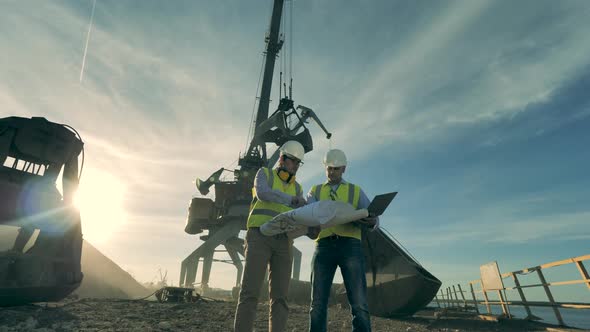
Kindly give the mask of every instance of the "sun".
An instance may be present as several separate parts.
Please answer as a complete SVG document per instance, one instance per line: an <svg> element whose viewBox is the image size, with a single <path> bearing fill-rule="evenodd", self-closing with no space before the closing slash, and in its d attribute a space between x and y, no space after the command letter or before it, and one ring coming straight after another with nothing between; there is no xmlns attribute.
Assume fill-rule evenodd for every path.
<svg viewBox="0 0 590 332"><path fill-rule="evenodd" d="M126 188L123 182L111 173L95 169L85 169L77 192L74 197L74 204L80 211L82 223L82 232L85 238L94 244L107 242L112 235L124 224L127 218L124 206Z"/></svg>

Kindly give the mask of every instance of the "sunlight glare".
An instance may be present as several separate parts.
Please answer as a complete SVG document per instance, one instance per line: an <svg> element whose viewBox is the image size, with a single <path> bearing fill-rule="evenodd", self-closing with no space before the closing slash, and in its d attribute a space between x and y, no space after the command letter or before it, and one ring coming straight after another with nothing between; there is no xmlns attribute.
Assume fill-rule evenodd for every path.
<svg viewBox="0 0 590 332"><path fill-rule="evenodd" d="M82 231L84 238L94 244L107 242L113 233L117 231L126 221L126 215L124 207L125 193L126 189L123 182L110 173L94 169L85 169L77 192L74 198L74 204L80 211L82 222Z"/></svg>

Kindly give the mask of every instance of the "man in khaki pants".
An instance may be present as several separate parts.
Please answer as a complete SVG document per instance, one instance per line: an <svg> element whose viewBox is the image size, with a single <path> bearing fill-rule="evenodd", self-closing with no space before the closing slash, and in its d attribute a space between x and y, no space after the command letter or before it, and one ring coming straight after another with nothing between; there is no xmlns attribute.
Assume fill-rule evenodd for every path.
<svg viewBox="0 0 590 332"><path fill-rule="evenodd" d="M304 148L298 141L288 141L280 149L280 155L278 167L274 169L266 168L261 168L256 175L253 190L253 202L247 223L245 265L233 329L237 332L252 332L258 299L265 275L267 266L269 267L269 295L270 299L269 330L273 332L285 331L288 315L287 298L292 267L292 241L284 234L268 237L261 234L259 227L280 213L305 205L301 187L295 180L295 175L304 157Z"/></svg>

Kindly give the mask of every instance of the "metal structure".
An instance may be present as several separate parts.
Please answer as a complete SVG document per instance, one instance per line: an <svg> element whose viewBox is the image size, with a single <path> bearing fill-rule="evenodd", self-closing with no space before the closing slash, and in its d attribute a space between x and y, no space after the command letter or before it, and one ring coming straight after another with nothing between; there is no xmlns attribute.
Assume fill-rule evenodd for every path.
<svg viewBox="0 0 590 332"><path fill-rule="evenodd" d="M182 261L179 286L190 287L194 285L198 269L199 261L203 261L201 285L205 293L207 289L215 250L218 246L224 246L238 272L233 293L237 297L243 266L239 255L244 255L243 240L237 236L240 230L245 230L251 199L251 190L255 174L259 168L265 166L272 167L278 158L278 150L271 157L267 157L266 144L273 143L279 146L289 140L300 141L307 153L313 149L312 137L305 125L310 117L321 127L328 139L332 137L312 110L303 106L295 107L290 93L280 100L277 110L268 118L268 112L275 59L283 43L279 34L283 4L283 0L275 0L273 8L269 34L266 39L266 58L261 93L255 120L253 137L246 154L239 159L239 169L233 170L234 180L223 182L220 178L225 169L221 168L204 181L197 179L196 184L200 193L206 196L211 186L215 185L215 201L201 197L193 198L190 205L185 231L190 234L198 234L205 230L209 231L207 235L201 237L205 242ZM363 243L366 260L369 308L372 314L380 316L411 315L426 305L433 299L441 284L439 280L427 271L387 235L382 230L372 232L363 231ZM295 282L291 292L303 294L305 303L309 301L310 285L304 282ZM301 252L294 248L293 279L299 280ZM291 300L297 296L290 293Z"/></svg>
<svg viewBox="0 0 590 332"><path fill-rule="evenodd" d="M201 298L198 293L194 293L194 288L175 287L167 286L156 291L154 294L158 302L196 302Z"/></svg>
<svg viewBox="0 0 590 332"><path fill-rule="evenodd" d="M492 315L491 306L500 306L502 313L501 318L514 318L510 313L509 306L523 306L526 312L525 320L542 320L533 314L532 307L551 307L559 325L566 327L566 323L561 314L560 309L572 309L589 310L590 302L562 302L556 301L552 292L550 286L585 284L590 291L590 276L583 261L590 261L590 255L585 255L544 264L520 270L500 274L500 278L508 282L512 281L515 286L502 286L501 290L496 287L487 287L484 278L468 282L472 299L466 299L465 292L459 284L450 286L446 288L446 294L441 290L440 294L436 297L436 301L440 307L456 309L467 310L472 310L481 315L478 305L485 306L487 315ZM574 264L580 274L580 279L553 282L547 280L543 271L555 267L564 266L570 264ZM542 287L547 297L547 301L535 301L527 300L524 292L525 288L538 288ZM517 276L524 276L532 273L536 274L540 283L528 284L521 284L521 279ZM506 295L503 296L501 291L516 291L519 300L509 300ZM496 300L490 298L495 293ZM478 298L480 293L483 299Z"/></svg>
<svg viewBox="0 0 590 332"><path fill-rule="evenodd" d="M363 229L362 236L363 250L365 255L367 287L367 295L369 310L372 315L384 317L401 316L410 316L430 303L435 296L441 285L440 281L423 267L394 240L392 236L382 229L371 231Z"/></svg>
<svg viewBox="0 0 590 332"><path fill-rule="evenodd" d="M200 194L207 195L211 186L215 186L215 200L203 197L193 198L190 204L185 231L190 234L198 234L207 229L208 234L200 237L205 242L182 261L179 285L189 287L195 284L199 261L203 262L201 285L203 292L207 290L215 251L219 246L223 246L231 258L231 263L238 269L234 293L239 288L243 269L241 256L244 256L244 240L238 237L240 230L245 230L252 196L252 188L255 175L260 167L272 167L278 159L278 149L269 157L267 153L267 144L274 144L280 146L287 141L296 140L303 145L306 153L313 149L312 137L306 125L311 118L323 129L329 139L331 135L311 109L301 105L296 107L292 99L292 89L280 99L277 110L269 117L270 96L276 59L284 41L281 37L280 31L284 0L274 0L269 32L265 40L266 46L261 92L255 119L253 137L245 154L239 158L237 170L220 169L204 180L197 179L196 184ZM301 252L294 248L293 279L299 279ZM224 171L233 172L233 180L221 180Z"/></svg>
<svg viewBox="0 0 590 332"><path fill-rule="evenodd" d="M83 277L80 264L82 243L81 223L79 211L73 207L72 200L79 182L78 157L83 150L83 143L75 131L63 125L50 122L43 118L36 117L32 118L10 117L0 119L0 224L5 231L15 231L17 235L11 250L0 252L0 306L17 305L26 303L46 301L56 301L64 298L79 286ZM62 196L56 186L60 173L62 177Z"/></svg>
<svg viewBox="0 0 590 332"><path fill-rule="evenodd" d="M281 16L283 9L283 0L275 0L273 8L269 34L266 39L266 58L262 85L252 140L246 154L239 159L239 169L233 170L234 180L223 182L220 178L225 169L221 168L204 181L197 179L196 183L200 193L206 196L211 186L215 186L215 201L201 197L193 198L190 205L185 231L190 234L198 234L207 229L210 233L200 238L206 241L182 261L179 286L192 287L195 283L199 261L203 261L201 284L203 292L207 290L215 249L219 246L224 246L238 272L235 286L232 292L237 297L243 266L239 255L244 255L243 240L238 237L239 230L245 230L251 199L251 191L255 175L259 168L265 166L272 167L278 158L278 150L269 158L266 149L266 143L273 143L279 146L290 140L296 140L302 144L306 152L312 151L313 146L311 135L305 125L310 117L320 126L329 140L331 136L312 110L303 106L295 107L290 95L280 99L278 109L268 118L268 112L272 79L276 57L283 43L279 35ZM367 264L366 268L369 308L372 314L380 316L411 315L426 305L433 299L441 284L439 280L427 271L385 233L380 230L373 232L363 231L363 245ZM297 282L293 286L289 296L294 299L295 293L310 294L311 287L309 283ZM301 262L301 252L294 248L293 279L298 280ZM306 303L310 296L304 296Z"/></svg>

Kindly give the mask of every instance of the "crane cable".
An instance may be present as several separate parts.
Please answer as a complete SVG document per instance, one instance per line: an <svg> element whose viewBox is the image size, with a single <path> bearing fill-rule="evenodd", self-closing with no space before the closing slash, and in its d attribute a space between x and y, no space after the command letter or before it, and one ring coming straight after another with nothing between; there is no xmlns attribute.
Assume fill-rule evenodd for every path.
<svg viewBox="0 0 590 332"><path fill-rule="evenodd" d="M279 82L278 84L279 102L282 98L283 86L283 73L285 73L286 61L286 56L284 51L282 56L279 49L278 54L279 60L279 64L278 68L279 72ZM281 9L282 10L281 17L281 21L279 35L279 44L281 39L285 40L285 23L284 25L286 9L284 5Z"/></svg>
<svg viewBox="0 0 590 332"><path fill-rule="evenodd" d="M287 16L287 7L283 5L283 24L281 24L283 40L289 39L288 45L284 43L285 50L284 50L281 63L281 69L280 73L281 81L279 84L279 97L282 97L281 91L284 93L284 97L292 100L292 65L293 25L293 0L285 0L290 2L289 11L289 15ZM287 127L291 129L294 118L291 117L287 117ZM289 88L287 91L287 77L289 80ZM287 27L287 17L289 18L289 27ZM284 73L284 83L282 79Z"/></svg>
<svg viewBox="0 0 590 332"><path fill-rule="evenodd" d="M293 0L285 0L290 2L289 11L289 26L287 29L287 7L283 5L282 12L281 34L283 37L283 42L288 36L289 40L288 46L284 44L284 48L289 49L283 52L284 56L279 55L280 60L279 71L279 100L282 98L283 92L286 98L292 99L292 88L293 74L292 76L293 60L292 52L293 46ZM289 89L287 92L287 73L289 80ZM284 83L283 80L283 73L284 75Z"/></svg>
<svg viewBox="0 0 590 332"><path fill-rule="evenodd" d="M292 75L293 67L293 41L294 37L293 22L293 0L291 0L290 3L290 11L289 15L290 25L289 31L290 35L289 42L289 80L290 78L289 87L289 99L292 99L292 95L293 73Z"/></svg>
<svg viewBox="0 0 590 332"><path fill-rule="evenodd" d="M246 145L244 149L245 153L249 152L248 150L251 139L253 139L255 132L255 118L257 102L259 102L259 95L264 67L265 62L267 54L266 53L266 45L264 45L262 53L262 59L260 67L260 71L258 81L256 88L250 121L250 124L248 133L245 144ZM269 7L269 17L272 16L272 3Z"/></svg>
<svg viewBox="0 0 590 332"><path fill-rule="evenodd" d="M247 152L250 141L253 137L255 133L255 118L257 102L259 102L259 96L258 96L260 89L263 72L265 59L266 59L266 53L263 51L262 62L260 67L260 71L257 85L251 114L249 130L246 141L246 145L244 149Z"/></svg>

